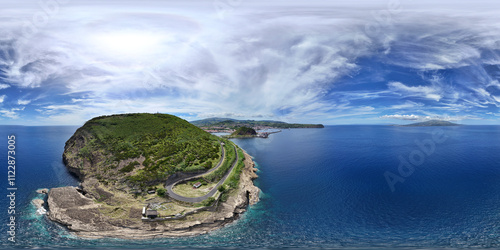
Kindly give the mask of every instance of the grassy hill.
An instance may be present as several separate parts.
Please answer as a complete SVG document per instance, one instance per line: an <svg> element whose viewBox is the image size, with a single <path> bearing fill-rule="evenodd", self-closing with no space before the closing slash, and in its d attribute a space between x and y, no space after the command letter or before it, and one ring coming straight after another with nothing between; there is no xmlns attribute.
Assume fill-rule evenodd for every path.
<svg viewBox="0 0 500 250"><path fill-rule="evenodd" d="M171 174L182 171L193 171L207 169L216 165L220 156L220 145L217 137L206 132L182 119L171 115L161 114L126 114L98 117L90 120L81 127L75 133L66 143L63 159L69 170L77 175L82 179L92 177L104 183L126 182L133 186L142 186L158 184L166 180Z"/></svg>
<svg viewBox="0 0 500 250"><path fill-rule="evenodd" d="M231 134L231 136L253 136L257 135L256 131L254 129L247 127L239 127L236 131Z"/></svg>

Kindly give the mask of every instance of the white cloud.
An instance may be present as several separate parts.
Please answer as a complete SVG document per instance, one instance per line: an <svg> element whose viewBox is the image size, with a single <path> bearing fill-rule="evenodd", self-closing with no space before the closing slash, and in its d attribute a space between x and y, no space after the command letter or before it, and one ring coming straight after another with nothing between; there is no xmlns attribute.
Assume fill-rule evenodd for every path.
<svg viewBox="0 0 500 250"><path fill-rule="evenodd" d="M11 110L1 109L0 111L0 115L8 118L14 119L18 119L19 117L19 115L14 111L16 110Z"/></svg>
<svg viewBox="0 0 500 250"><path fill-rule="evenodd" d="M413 96L439 101L442 97L440 88L433 86L408 86L400 82L389 82L388 85L389 89L394 91L395 92L403 94L405 96Z"/></svg>
<svg viewBox="0 0 500 250"><path fill-rule="evenodd" d="M9 48L9 58L0 61L7 84L1 86L15 86L27 91L37 88L58 91L47 95L67 96L63 101L42 105L37 109L49 119L68 119L72 122L84 120L96 115L126 112L168 112L191 113L198 117L223 114L241 118L272 117L287 119L324 119L376 113L378 104L364 102L356 106L355 101L376 101L382 98L394 98L394 93L404 97L426 99L425 105L414 100L382 108L387 109L408 109L433 108L427 100L439 101L439 108L457 111L462 107L486 107L492 103L499 103L496 96L488 96L484 92L464 93L459 82L451 88L439 79L424 79L429 85L410 86L399 82L389 82L388 89L358 89L334 93L338 79L353 77L362 70L358 64L361 58L374 58L381 63L400 66L417 71L448 69L482 64L481 51L497 49L500 36L489 27L500 24L497 14L491 13L472 18L462 17L450 17L447 11L434 10L424 18L407 9L404 14L393 16L394 20L374 34L366 34L365 24L378 23L359 6L338 3L300 2L270 5L262 2L241 6L237 13L220 22L211 3L202 3L196 8L181 2L164 3L152 1L139 5L133 2L121 3L119 9L113 4L100 3L92 6L80 1L72 1L33 36L22 43L18 41L22 31L17 28L33 10L8 11L17 5L2 3L6 9L0 16L9 21L0 23L2 41L14 41ZM387 8L384 1L365 3L375 8ZM485 86L469 86L469 90L484 89ZM18 105L28 105L30 101L19 99ZM487 62L493 62L498 58L489 58ZM489 79L488 84L495 84L495 80ZM410 6L424 6L415 3Z"/></svg>
<svg viewBox="0 0 500 250"><path fill-rule="evenodd" d="M20 107L22 108L12 108L11 111L21 111L25 110L25 107Z"/></svg>
<svg viewBox="0 0 500 250"><path fill-rule="evenodd" d="M500 103L500 96L496 96L492 95L492 99L493 97L495 101L499 103Z"/></svg>
<svg viewBox="0 0 500 250"><path fill-rule="evenodd" d="M10 85L2 83L0 83L0 90L3 89L5 89L11 87Z"/></svg>
<svg viewBox="0 0 500 250"><path fill-rule="evenodd" d="M380 118L387 119L392 119L409 120L422 120L423 118L422 116L414 115L413 114L409 115L402 115L397 114L393 115L385 115Z"/></svg>
<svg viewBox="0 0 500 250"><path fill-rule="evenodd" d="M472 116L456 116L440 115L436 115L428 116L430 115L425 116L419 115L413 115L415 114L407 115L395 114L393 115L385 115L380 117L380 118L385 119L396 119L400 120L421 121L437 120L446 121L459 121L469 119L479 119L478 117Z"/></svg>
<svg viewBox="0 0 500 250"><path fill-rule="evenodd" d="M411 101L406 101L405 103L401 104L393 105L387 108L388 109L409 109L420 108L426 105L422 103L419 103Z"/></svg>
<svg viewBox="0 0 500 250"><path fill-rule="evenodd" d="M1 95L0 98L0 103L3 103L6 97L6 95Z"/></svg>
<svg viewBox="0 0 500 250"><path fill-rule="evenodd" d="M32 102L30 101L32 100L25 100L19 99L17 103L19 104L17 105L26 105Z"/></svg>
<svg viewBox="0 0 500 250"><path fill-rule="evenodd" d="M354 61L358 56L368 53L368 49L357 48L344 38L324 36L322 31L311 33L311 27L323 20L334 26L339 22L333 18L329 20L304 16L277 16L278 21L257 23L242 29L240 22L253 22L259 15L245 17L235 22L212 24L198 13L188 13L184 16L165 14L117 13L112 9L102 8L97 18L89 18L84 10L69 9L57 19L68 20L62 28L56 20L30 40L16 46L18 57L7 73L9 82L23 88L39 88L49 84L62 84L68 94L91 92L90 102L114 102L118 99L134 101L138 99L151 102L149 98L141 98L145 95L162 95L166 97L155 105L163 106L168 104L187 103L190 111L199 113L192 104L201 103L212 113L228 112L246 114L250 117L261 114L271 114L288 107L299 115L318 107L318 101L335 80L356 69ZM129 22L131 15L138 18L125 32L115 28ZM284 27L295 32L282 33ZM332 26L326 26L321 29L332 31ZM72 112L82 112L78 108ZM79 98L72 98L78 103Z"/></svg>

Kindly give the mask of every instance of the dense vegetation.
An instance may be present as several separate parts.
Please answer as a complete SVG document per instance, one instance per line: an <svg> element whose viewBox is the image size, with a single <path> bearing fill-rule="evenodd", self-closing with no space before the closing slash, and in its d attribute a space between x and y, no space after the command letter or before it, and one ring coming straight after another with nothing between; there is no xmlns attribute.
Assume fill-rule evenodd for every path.
<svg viewBox="0 0 500 250"><path fill-rule="evenodd" d="M237 130L230 135L235 136L252 136L257 135L256 131L252 128L246 127L238 127L240 128L236 129Z"/></svg>
<svg viewBox="0 0 500 250"><path fill-rule="evenodd" d="M224 184L229 186L229 188L234 189L236 189L238 187L239 181L242 171L244 167L244 162L245 158L243 153L241 149L238 149L238 162L231 174L226 180Z"/></svg>
<svg viewBox="0 0 500 250"><path fill-rule="evenodd" d="M222 193L221 200L221 201L225 201L227 200L229 196L228 191L237 189L239 184L241 174L245 165L244 164L245 157L242 150L238 148L237 150L238 152L238 163L225 181L223 185L219 186L219 187L218 191Z"/></svg>
<svg viewBox="0 0 500 250"><path fill-rule="evenodd" d="M77 158L91 163L94 169L85 169L85 173L93 175L99 179L118 180L125 178L130 182L143 186L162 182L172 174L181 171L189 171L206 169L216 165L220 157L220 145L217 137L204 131L182 119L171 115L161 114L127 114L99 117L92 119L79 129L67 143L65 153L66 159ZM84 144L78 144L75 140L82 136L86 139Z"/></svg>
<svg viewBox="0 0 500 250"><path fill-rule="evenodd" d="M200 127L223 127L236 129L236 128L244 126L249 127L266 126L264 127L283 128L321 128L325 127L321 124L291 124L279 121L265 121L243 120L237 120L225 118L211 118L207 119L190 122L193 124Z"/></svg>
<svg viewBox="0 0 500 250"><path fill-rule="evenodd" d="M204 178L209 181L214 182L219 181L225 175L232 165L236 159L234 148L231 143L230 143L226 141L224 147L226 154L226 156L224 161L220 167L216 170L205 176Z"/></svg>

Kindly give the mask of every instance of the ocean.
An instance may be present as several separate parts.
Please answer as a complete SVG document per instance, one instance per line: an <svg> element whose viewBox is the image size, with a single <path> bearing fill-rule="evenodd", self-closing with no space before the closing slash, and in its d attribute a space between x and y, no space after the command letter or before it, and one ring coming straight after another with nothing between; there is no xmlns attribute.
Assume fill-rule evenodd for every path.
<svg viewBox="0 0 500 250"><path fill-rule="evenodd" d="M97 247L114 248L304 248L429 248L500 247L500 126L417 127L353 126L328 126L323 129L298 129L284 130L267 138L237 139L232 140L253 156L259 170L256 185L262 190L260 202L250 208L238 221L212 233L194 237L131 241L110 239L92 240L75 238L64 228L35 213L31 200L40 196L35 189L70 185L78 185L78 181L66 171L61 158L65 143L78 127L50 127L0 126L0 161L4 166L0 172L1 185L0 208L0 248L93 248ZM15 181L16 243L8 242L9 205L7 173L8 138L12 134L16 136L16 177Z"/></svg>

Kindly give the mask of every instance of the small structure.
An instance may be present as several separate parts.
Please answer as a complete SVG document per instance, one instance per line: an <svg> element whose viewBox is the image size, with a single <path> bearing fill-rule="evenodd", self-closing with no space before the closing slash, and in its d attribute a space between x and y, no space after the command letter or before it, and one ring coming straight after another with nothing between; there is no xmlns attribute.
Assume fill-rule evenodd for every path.
<svg viewBox="0 0 500 250"><path fill-rule="evenodd" d="M197 189L198 188L202 185L201 182L198 182L192 186Z"/></svg>
<svg viewBox="0 0 500 250"><path fill-rule="evenodd" d="M158 217L158 211L156 210L146 210L145 213L146 217L152 219L154 219Z"/></svg>
<svg viewBox="0 0 500 250"><path fill-rule="evenodd" d="M155 190L148 190L147 193L149 194L153 194L157 191Z"/></svg>

